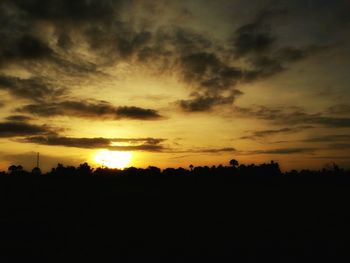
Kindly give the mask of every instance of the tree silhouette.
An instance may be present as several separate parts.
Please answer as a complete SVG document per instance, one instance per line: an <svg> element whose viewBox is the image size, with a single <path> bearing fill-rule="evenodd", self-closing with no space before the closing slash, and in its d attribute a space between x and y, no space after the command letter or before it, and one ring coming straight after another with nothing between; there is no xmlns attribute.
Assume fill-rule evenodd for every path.
<svg viewBox="0 0 350 263"><path fill-rule="evenodd" d="M10 174L14 174L16 172L17 168L17 166L16 165L12 165L10 166L9 166L8 170Z"/></svg>
<svg viewBox="0 0 350 263"><path fill-rule="evenodd" d="M12 175L18 175L23 173L24 172L23 168L24 167L20 165L16 166L17 165L11 165L8 169L9 173Z"/></svg>
<svg viewBox="0 0 350 263"><path fill-rule="evenodd" d="M86 163L81 164L77 169L77 171L76 169L78 175L84 176L88 176L92 174L93 170L88 164L89 163L84 162Z"/></svg>
<svg viewBox="0 0 350 263"><path fill-rule="evenodd" d="M36 167L32 169L32 174L35 175L41 175L42 173L40 168L38 167Z"/></svg>
<svg viewBox="0 0 350 263"><path fill-rule="evenodd" d="M236 168L239 164L237 160L233 159L232 160L231 159L229 163L232 167Z"/></svg>

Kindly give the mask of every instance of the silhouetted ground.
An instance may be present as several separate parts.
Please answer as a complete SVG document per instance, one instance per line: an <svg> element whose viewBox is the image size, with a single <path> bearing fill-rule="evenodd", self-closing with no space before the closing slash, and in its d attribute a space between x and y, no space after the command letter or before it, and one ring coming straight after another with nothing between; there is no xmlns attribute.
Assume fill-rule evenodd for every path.
<svg viewBox="0 0 350 263"><path fill-rule="evenodd" d="M337 258L342 262L348 262L349 219L348 215L350 191L349 173L335 166L330 170L315 172L292 173L282 174L276 164L272 163L265 166L244 167L239 166L212 168L195 168L191 171L183 169L169 170L162 173L155 168L143 169L128 169L124 171L101 169L94 172L85 164L77 168L59 166L47 175L30 175L20 170L0 177L0 239L5 244L1 246L0 262L27 261L34 258L52 262L62 262L66 260L105 262L260 262L311 262L323 260L333 263Z"/></svg>

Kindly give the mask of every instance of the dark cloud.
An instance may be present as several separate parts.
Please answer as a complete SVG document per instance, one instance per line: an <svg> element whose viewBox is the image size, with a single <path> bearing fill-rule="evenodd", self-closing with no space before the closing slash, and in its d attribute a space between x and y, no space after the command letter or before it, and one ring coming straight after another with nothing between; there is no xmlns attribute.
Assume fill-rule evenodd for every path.
<svg viewBox="0 0 350 263"><path fill-rule="evenodd" d="M232 104L236 96L243 94L235 88L237 82L243 78L244 72L223 62L216 54L203 52L201 53L193 53L180 58L183 78L198 91L192 94L192 99L179 101L179 104L183 110L190 112L203 111L208 111L217 105ZM222 94L228 90L232 95L226 96Z"/></svg>
<svg viewBox="0 0 350 263"><path fill-rule="evenodd" d="M317 54L330 48L329 46L311 45L313 46L302 47L304 48L286 47L281 49L276 52L277 56L283 61L288 62L293 62L301 60L308 57L309 56Z"/></svg>
<svg viewBox="0 0 350 263"><path fill-rule="evenodd" d="M250 66L248 70L246 70L244 77L244 81L252 81L273 76L287 69L290 64L301 60L325 50L329 48L328 46L320 45L312 45L295 47L280 45L279 40L280 36L275 32L273 32L273 28L276 27L274 18L279 17L285 17L288 13L285 8L279 9L270 5L259 12L253 22L244 25L238 28L234 33L230 41L233 49L233 53L235 57L245 60Z"/></svg>
<svg viewBox="0 0 350 263"><path fill-rule="evenodd" d="M261 53L271 48L272 44L275 42L275 38L272 35L268 26L262 24L261 21L257 21L254 23L244 25L237 29L234 35L233 40L233 45L235 49L236 56L243 56L252 53Z"/></svg>
<svg viewBox="0 0 350 263"><path fill-rule="evenodd" d="M32 18L35 19L56 20L60 21L69 20L77 22L82 21L100 20L104 20L112 18L114 13L115 9L122 1L114 0L95 0L91 1L81 0L69 1L71 0L49 0L45 1L37 0L13 0L12 2L20 9Z"/></svg>
<svg viewBox="0 0 350 263"><path fill-rule="evenodd" d="M72 147L81 148L104 148L108 147L111 143L112 142L108 139L102 138L71 138L67 137L49 136L37 136L33 137L29 137L22 140L21 141L23 142L39 144L43 145L58 146Z"/></svg>
<svg viewBox="0 0 350 263"><path fill-rule="evenodd" d="M55 66L59 66L60 70L74 70L73 73L77 74L81 71L89 70L91 74L95 70L94 67L87 67L84 58L78 63L82 65L76 65L76 59L69 59L68 61L62 56L62 52L67 54L81 44L81 39L79 43L72 41L72 35L82 35L88 37L88 32L95 28L106 28L102 30L104 36L113 34L120 35L117 29L110 25L118 23L118 14L121 10L122 3L127 1L107 0L93 0L89 1L83 0L72 1L62 0L49 0L44 2L39 0L27 0L23 1L19 0L12 1L8 0L3 0L0 4L0 22L4 26L0 28L0 35L2 42L0 45L0 66L6 67L9 61L19 64L25 61L34 63L38 66L45 66L48 64ZM40 26L44 24L54 30L55 35L51 36L42 33ZM94 40L104 42L104 49L109 43L105 42L101 35L95 34ZM59 53L57 47L61 49ZM42 64L44 60L47 64ZM32 64L27 65L29 68Z"/></svg>
<svg viewBox="0 0 350 263"><path fill-rule="evenodd" d="M252 55L248 56L247 60L250 64L251 67L250 70L246 71L243 80L248 82L256 80L273 76L287 70L291 63L297 62L301 60L305 59L310 56L315 55L331 48L328 46L318 46L314 45L310 46L301 48L287 47L269 52L265 52L257 55Z"/></svg>
<svg viewBox="0 0 350 263"><path fill-rule="evenodd" d="M212 40L200 33L186 28L176 27L172 27L171 30L166 33L166 37L171 41L181 55L182 57L186 55L193 54L201 50L207 50L215 46Z"/></svg>
<svg viewBox="0 0 350 263"><path fill-rule="evenodd" d="M343 128L350 127L350 118L338 118L334 117L316 116L307 116L306 114L305 118L306 122L310 123L311 124L319 124L327 127L334 128ZM301 120L299 119L301 118L297 119L295 120L297 121Z"/></svg>
<svg viewBox="0 0 350 263"><path fill-rule="evenodd" d="M267 120L278 124L295 125L318 125L326 127L335 128L343 128L350 127L350 118L345 117L341 118L340 117L328 116L324 113L317 113L313 114L307 113L301 109L296 110L294 109L279 107L269 107L262 106L258 107L246 108L236 107L234 108L235 112L239 115Z"/></svg>
<svg viewBox="0 0 350 263"><path fill-rule="evenodd" d="M140 107L115 107L108 102L100 101L61 101L63 102L52 103L48 103L34 104L28 105L17 110L19 112L29 113L35 115L44 117L59 116L67 116L87 118L97 118L104 119L102 118L117 119L127 119L150 120L155 120L163 118L156 110L139 108Z"/></svg>
<svg viewBox="0 0 350 263"><path fill-rule="evenodd" d="M33 36L29 35L22 35L14 44L13 42L14 45L3 51L3 54L2 54L5 59L30 59L28 60L37 59L47 58L49 57L53 54L53 50L45 43L39 39Z"/></svg>
<svg viewBox="0 0 350 263"><path fill-rule="evenodd" d="M316 143L319 142L329 142L346 141L350 141L350 135L346 134L336 134L332 135L325 135L316 137L312 137L307 139L301 140L304 142Z"/></svg>
<svg viewBox="0 0 350 263"><path fill-rule="evenodd" d="M38 101L45 99L47 99L61 95L64 93L64 89L57 87L53 87L49 84L45 83L42 79L38 78L34 78L22 79L22 78L0 75L0 89L8 91L12 95L17 97L22 98Z"/></svg>
<svg viewBox="0 0 350 263"><path fill-rule="evenodd" d="M17 4L13 1L4 0L0 2L0 22L2 26L0 29L0 36L1 40L0 49L0 67L5 67L10 63L14 62L19 63L23 61L29 61L36 62L40 60L52 58L54 52L45 38L47 36L40 37L33 32L34 25L32 20L27 15L16 8ZM24 2L31 2L29 1L21 1Z"/></svg>
<svg viewBox="0 0 350 263"><path fill-rule="evenodd" d="M42 60L51 66L57 67L66 74L76 76L83 73L87 76L100 73L99 69L123 62L145 64L157 73L166 71L170 74L176 73L189 87L190 98L181 100L178 104L185 112L208 111L219 105L231 105L239 92L236 84L273 76L287 69L289 64L315 53L317 46L298 47L279 45L279 37L273 29L271 18L285 14L285 10L276 8L271 5L259 12L252 21L232 29L233 35L228 41L217 40L211 35L185 25L178 25L154 19L151 10L155 10L157 4L148 1L140 3L142 12L133 9L137 4L122 0L50 0L46 1L34 0L4 0L0 5L0 20L5 26L0 29L0 36L3 41L0 45L0 64L6 66L8 61L15 60L22 65L21 60L35 61L37 66L46 67L46 63L40 64ZM5 89L15 96L33 99L41 99L63 91L46 83L49 76L36 76L29 79L3 77L0 81L0 88ZM138 119L157 119L161 116L154 110L131 107L121 107L112 110L122 117ZM38 32L38 26L44 24L54 31L52 37ZM77 50L86 43L92 56L82 56ZM94 115L93 110L85 108L85 113L79 111L81 115ZM66 111L77 112L74 105L66 106ZM49 111L58 112L63 111L50 104ZM180 10L187 10L185 5L180 5ZM93 62L85 57L96 57ZM42 109L49 106L45 104Z"/></svg>
<svg viewBox="0 0 350 263"><path fill-rule="evenodd" d="M316 159L326 159L331 161L336 160L350 160L350 157L348 156L314 156L311 158Z"/></svg>
<svg viewBox="0 0 350 263"><path fill-rule="evenodd" d="M235 65L236 60L232 58L206 35L195 32L178 27L163 29L155 33L149 32L135 32L132 36L128 37L128 41L122 41L127 47L119 50L119 53L128 55L133 54L142 61L158 64L159 60L165 63L159 63L161 68L177 69L180 76L189 86L194 91L190 99L182 100L178 103L183 110L188 112L205 111L211 110L215 105L233 104L235 96L228 96L227 93L237 94L239 92L236 87L238 83L249 82L262 78L270 77L287 69L286 64L294 62L305 58L308 54L312 54L311 49L316 49L316 46L312 48L301 48L285 47L278 50L271 50L264 45L263 37L257 34L256 43L250 46L255 50L260 52L244 53L243 59L248 63L249 67L244 69ZM139 40L137 45L132 44L134 38L139 39L138 34L145 35ZM265 37L270 40L272 46L272 37ZM262 44L260 49L258 44ZM244 27L240 29L244 31ZM131 34L128 30L127 34Z"/></svg>
<svg viewBox="0 0 350 263"><path fill-rule="evenodd" d="M346 104L339 104L328 108L328 112L331 114L340 115L346 115L350 114L350 105Z"/></svg>
<svg viewBox="0 0 350 263"><path fill-rule="evenodd" d="M225 147L221 148L196 148L183 150L173 149L169 149L169 148L164 152L171 153L186 153L205 154L215 154L222 153L237 152L237 150L235 148L231 147Z"/></svg>
<svg viewBox="0 0 350 263"><path fill-rule="evenodd" d="M30 124L23 122L3 122L1 123L0 124L0 137L3 138L8 138L26 136L38 135L47 134L51 134L55 132L49 127L45 125L36 125Z"/></svg>
<svg viewBox="0 0 350 263"><path fill-rule="evenodd" d="M266 9L259 13L256 19L251 23L239 27L230 41L233 48L233 58L223 50L215 46L213 42L203 40L204 36L199 37L198 35L187 31L181 31L180 37L174 38L173 46L180 47L177 52L182 55L179 58L180 71L183 78L195 91L190 99L180 101L179 104L184 111L190 112L207 111L218 105L229 105L233 103L235 96L229 96L223 94L226 92L237 93L237 84L246 82L250 82L273 76L287 70L290 64L304 59L325 49L325 47L315 45L303 47L283 46L277 44L279 38L273 34L272 28L269 23L269 19L272 17L285 14L285 10L273 9ZM237 58L241 59L248 67L235 66ZM197 39L200 44L197 47L192 39Z"/></svg>
<svg viewBox="0 0 350 263"><path fill-rule="evenodd" d="M216 54L212 53L200 52L202 53L194 53L181 58L181 64L183 72L184 78L191 83L195 82L201 87L208 90L209 93L212 89L217 90L225 90L231 88L236 82L242 78L243 72L240 70L228 65L220 60Z"/></svg>
<svg viewBox="0 0 350 263"><path fill-rule="evenodd" d="M224 105L228 105L233 103L236 97L237 97L242 94L240 91L236 90L236 92L230 96L225 97L217 95L215 96L207 96L198 94L194 94L192 99L186 100L182 100L178 102L181 107L184 111L191 112L200 112L207 111L211 110L214 106Z"/></svg>
<svg viewBox="0 0 350 263"><path fill-rule="evenodd" d="M330 149L339 150L349 150L350 148L350 143L333 143L335 144L331 144L329 147Z"/></svg>
<svg viewBox="0 0 350 263"><path fill-rule="evenodd" d="M118 107L116 110L117 117L120 118L136 119L143 120L153 120L162 118L162 116L155 110L149 109L145 109L137 107L132 106L132 107L125 106L123 107Z"/></svg>
<svg viewBox="0 0 350 263"><path fill-rule="evenodd" d="M117 37L116 42L119 53L120 54L125 58L126 58L136 53L141 52L142 48L144 48L151 40L152 36L150 32L146 31L143 31L139 32L135 32L131 34L129 33L130 36L127 38L124 36L126 35Z"/></svg>
<svg viewBox="0 0 350 263"><path fill-rule="evenodd" d="M0 67L4 67L10 62L21 62L22 60L35 61L52 57L54 52L47 42L31 33L32 29L31 22L23 18L21 14L17 13L13 10L9 11L8 6L4 8L4 3L0 4L0 21L2 25L0 29L0 36L2 40L0 46Z"/></svg>
<svg viewBox="0 0 350 263"><path fill-rule="evenodd" d="M316 148L282 148L278 149L264 150L259 150L251 152L249 153L252 154L281 154L285 155L292 154L313 153L318 149Z"/></svg>
<svg viewBox="0 0 350 263"><path fill-rule="evenodd" d="M285 70L285 69L280 61L276 59L268 57L259 57L252 59L250 62L253 68L249 71L247 71L244 77L244 81L250 82L255 81L258 79L265 78L279 73Z"/></svg>
<svg viewBox="0 0 350 263"><path fill-rule="evenodd" d="M234 148L230 147L225 147L227 148L223 148L203 149L198 150L195 152L204 153L217 153L230 152L234 152L238 151Z"/></svg>
<svg viewBox="0 0 350 263"><path fill-rule="evenodd" d="M57 146L70 147L90 149L108 149L118 151L160 151L164 148L161 144L165 139L149 138L74 138L70 137L50 136L32 136L20 140L21 142L28 143L33 143L42 145ZM129 145L116 145L119 143L126 143Z"/></svg>
<svg viewBox="0 0 350 263"><path fill-rule="evenodd" d="M256 131L254 132L250 135L241 137L240 139L249 139L253 140L263 138L270 136L276 135L277 134L294 133L302 131L308 129L312 129L315 127L311 126L301 126L299 127L284 128L273 130L268 130Z"/></svg>
<svg viewBox="0 0 350 263"><path fill-rule="evenodd" d="M164 148L162 145L149 145L145 144L145 145L124 146L113 146L108 148L109 150L118 151L140 151L157 152L162 152Z"/></svg>
<svg viewBox="0 0 350 263"><path fill-rule="evenodd" d="M28 116L22 115L10 115L12 116L8 116L6 119L7 121L14 122L26 122L32 120L32 118Z"/></svg>

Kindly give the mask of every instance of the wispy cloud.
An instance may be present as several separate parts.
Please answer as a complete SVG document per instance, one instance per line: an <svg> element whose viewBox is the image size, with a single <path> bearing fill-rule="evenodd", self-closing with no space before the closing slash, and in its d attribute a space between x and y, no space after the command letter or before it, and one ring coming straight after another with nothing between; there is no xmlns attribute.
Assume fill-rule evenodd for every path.
<svg viewBox="0 0 350 263"><path fill-rule="evenodd" d="M306 139L302 140L302 142L306 142L315 143L320 142L324 143L331 142L348 141L350 141L350 135L346 134L335 134L333 135L327 135L311 137Z"/></svg>
<svg viewBox="0 0 350 263"><path fill-rule="evenodd" d="M279 134L294 133L303 131L308 129L312 129L315 127L311 126L300 126L298 127L284 128L273 130L267 130L255 131L250 134L251 135L241 137L240 139L248 139L253 140L261 138L263 138Z"/></svg>
<svg viewBox="0 0 350 263"><path fill-rule="evenodd" d="M53 103L43 103L33 104L27 105L21 108L17 109L17 111L23 113L27 113L43 117L62 116L66 116L86 118L111 119L126 119L149 120L158 120L163 117L156 111L157 110L140 108L141 107L130 106L116 107L107 102L103 101L86 101L80 100L82 101L64 101Z"/></svg>
<svg viewBox="0 0 350 263"><path fill-rule="evenodd" d="M12 77L0 75L0 89L6 90L11 94L17 97L23 98L35 101L39 101L46 100L53 97L56 97L63 94L66 91L62 88L54 87L40 78L32 78L24 79L17 77Z"/></svg>
<svg viewBox="0 0 350 263"><path fill-rule="evenodd" d="M119 151L161 151L164 147L160 144L166 140L155 138L80 138L57 136L33 136L22 139L17 140L24 143L31 143L43 145L54 146L70 147L86 149L107 149ZM122 143L124 145L118 145L118 143Z"/></svg>
<svg viewBox="0 0 350 263"><path fill-rule="evenodd" d="M27 63L28 70L32 71L30 66L45 68L57 67L67 75L94 74L100 69L123 62L152 66L156 73L166 71L170 74L175 74L190 88L189 96L178 101L180 108L187 112L209 111L218 106L230 106L242 92L238 84L255 81L275 75L289 68L292 63L324 51L327 46L316 43L293 46L286 45L279 41L281 36L275 32L270 18L287 16L286 8L275 8L270 5L259 11L251 21L232 25L232 35L220 40L200 30L184 25L176 25L172 23L158 24L162 22L149 19L154 16L151 10L156 10L159 4L152 2L139 3L143 8L144 15L139 17L138 11L133 9L136 5L124 0L108 0L74 1L63 0L58 2L53 0L43 2L38 0L28 1L12 1L4 0L0 7L0 16L4 18L5 25L0 31L0 37L4 40L0 48L0 64L5 68L8 62L19 64ZM37 100L62 93L63 89L46 82L51 76L42 70L36 70L29 79L4 75L0 79L0 88L6 90L14 96ZM148 118L151 112L146 113L137 109L122 109L121 112L127 111L129 115ZM39 33L38 27L46 23L54 31L50 37ZM77 52L83 42L91 56L82 56L82 52ZM141 19L143 27L137 26L136 21ZM187 10L185 3L178 11ZM69 85L61 84L65 88L70 89ZM148 16L147 24L143 19Z"/></svg>
<svg viewBox="0 0 350 263"><path fill-rule="evenodd" d="M11 121L13 122L4 122L0 123L0 138L8 138L26 136L36 135L49 134L55 134L56 132L54 129L46 125L37 125L31 124L24 122L19 122L15 121L15 122Z"/></svg>
<svg viewBox="0 0 350 263"><path fill-rule="evenodd" d="M316 148L281 148L277 149L263 150L258 150L249 152L249 154L276 154L283 155L296 154L309 153L313 153L319 149Z"/></svg>
<svg viewBox="0 0 350 263"><path fill-rule="evenodd" d="M296 109L285 107L277 107L257 106L249 108L244 108L235 106L234 109L234 114L246 117L255 118L266 120L277 124L294 125L318 125L331 128L343 128L350 127L350 118L344 117L330 116L323 112L319 113L308 113L301 109Z"/></svg>

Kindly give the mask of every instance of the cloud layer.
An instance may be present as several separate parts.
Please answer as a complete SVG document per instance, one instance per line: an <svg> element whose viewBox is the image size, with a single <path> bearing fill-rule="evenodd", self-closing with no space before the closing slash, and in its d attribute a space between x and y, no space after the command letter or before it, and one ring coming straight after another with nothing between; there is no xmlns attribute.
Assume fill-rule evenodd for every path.
<svg viewBox="0 0 350 263"><path fill-rule="evenodd" d="M121 0L65 1L50 0L45 2L33 0L29 1L4 1L1 5L0 14L10 20L0 32L5 44L0 47L0 61L41 61L42 65L49 63L66 70L73 67L75 74L96 73L96 69L104 65L113 65L123 61L140 64L153 64L156 71L167 69L174 72L191 90L189 97L179 101L178 105L186 112L208 111L218 106L231 105L241 93L237 84L255 81L275 75L287 69L290 64L323 51L327 47L317 43L299 46L288 46L279 42L280 36L272 29L273 19L287 15L283 8L273 8L269 6L258 12L250 22L234 27L231 34L224 41L216 39L201 31L192 29L187 25L161 24L150 19L152 11L162 5L147 1L140 6L146 11L138 13L137 5ZM37 100L52 96L60 96L64 89L52 86L40 76L27 79L2 75L0 79L0 88L9 91L12 95ZM96 59L86 60L76 52L82 41L86 43L88 50ZM49 37L36 32L44 25L53 29L53 34ZM139 20L143 21L142 26L138 25ZM183 7L172 12L186 9ZM130 21L131 16L135 22Z"/></svg>
<svg viewBox="0 0 350 263"><path fill-rule="evenodd" d="M55 134L55 130L45 125L36 125L23 122L4 122L0 123L0 138L8 138L24 136L38 135L47 134Z"/></svg>
<svg viewBox="0 0 350 263"><path fill-rule="evenodd" d="M73 147L77 148L90 149L108 149L118 151L156 151L160 151L164 148L160 143L164 141L163 139L149 138L138 138L134 139L132 138L128 139L122 138L76 138L57 136L32 136L19 140L22 142L53 146ZM118 143L126 143L129 145L115 145Z"/></svg>
<svg viewBox="0 0 350 263"><path fill-rule="evenodd" d="M150 120L155 120L163 118L156 110L148 109L132 106L115 107L108 102L100 101L63 101L56 103L43 103L33 104L27 105L21 108L17 109L18 112L30 114L43 117L62 116L66 116L86 118L105 119L116 119L114 120L123 119Z"/></svg>
<svg viewBox="0 0 350 263"><path fill-rule="evenodd" d="M206 154L253 154L262 155L315 154L322 149L348 150L349 139L347 135L350 125L350 107L345 99L350 96L346 89L349 82L348 72L349 38L347 32L350 26L348 1L270 1L250 0L185 1L69 0L1 0L0 5L0 84L2 119L0 126L0 137L5 140L48 146L72 147L86 149L107 149L125 151L146 151L172 154L183 153ZM97 133L106 128L112 120L124 133L155 135L173 140L178 135L190 138L182 145L174 146L163 139L146 138L99 138ZM79 121L61 117L84 118L84 125L91 124L91 133L71 136L69 128L79 131ZM325 89L338 90L336 103L329 97L316 97ZM278 149L270 149L266 142L283 137ZM228 145L224 138L237 138L237 149ZM166 94L162 102L145 99L151 96L156 97L161 94ZM151 84L139 78L144 76L159 81ZM210 129L201 131L204 123ZM263 149L248 151L244 149ZM193 136L198 132L202 136Z"/></svg>

